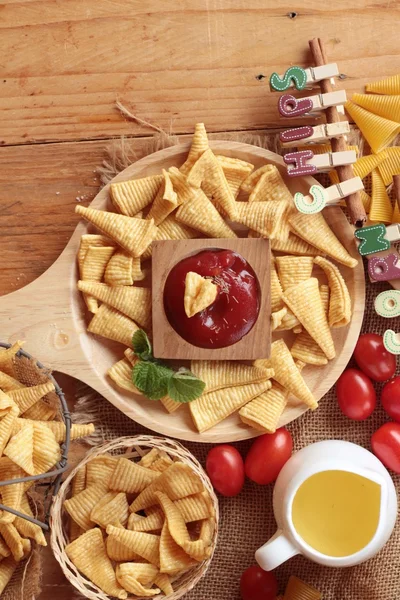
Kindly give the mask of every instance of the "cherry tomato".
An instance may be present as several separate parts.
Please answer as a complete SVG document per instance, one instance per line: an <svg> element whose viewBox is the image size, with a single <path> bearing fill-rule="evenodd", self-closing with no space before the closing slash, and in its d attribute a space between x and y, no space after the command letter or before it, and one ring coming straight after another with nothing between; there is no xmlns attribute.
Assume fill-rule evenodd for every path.
<svg viewBox="0 0 400 600"><path fill-rule="evenodd" d="M291 435L288 430L284 428L280 428L273 434L266 434L257 438L252 445L245 459L245 473L250 479L259 484L264 485L274 482L282 468L292 454L293 444Z"/></svg>
<svg viewBox="0 0 400 600"><path fill-rule="evenodd" d="M371 333L367 333L360 336L354 351L354 357L357 364L364 373L373 380L380 382L388 380L394 375L396 368L396 357L385 349L382 336Z"/></svg>
<svg viewBox="0 0 400 600"><path fill-rule="evenodd" d="M275 600L278 589L278 584L275 575L271 572L267 572L255 565L243 572L240 582L240 591L243 600Z"/></svg>
<svg viewBox="0 0 400 600"><path fill-rule="evenodd" d="M381 401L384 409L390 417L396 421L400 422L400 376L397 376L385 384L382 390L381 397Z"/></svg>
<svg viewBox="0 0 400 600"><path fill-rule="evenodd" d="M397 473L400 473L400 423L386 423L377 430L372 436L371 442L373 451L385 466Z"/></svg>
<svg viewBox="0 0 400 600"><path fill-rule="evenodd" d="M225 496L235 496L240 493L243 487L245 478L244 465L242 457L237 449L230 445L225 444L216 446L209 451L206 461L206 470L210 478L214 488L221 494Z"/></svg>
<svg viewBox="0 0 400 600"><path fill-rule="evenodd" d="M354 420L360 421L368 418L372 413L376 406L376 393L371 381L363 372L353 368L349 368L342 373L337 382L336 390L339 406L344 415Z"/></svg>

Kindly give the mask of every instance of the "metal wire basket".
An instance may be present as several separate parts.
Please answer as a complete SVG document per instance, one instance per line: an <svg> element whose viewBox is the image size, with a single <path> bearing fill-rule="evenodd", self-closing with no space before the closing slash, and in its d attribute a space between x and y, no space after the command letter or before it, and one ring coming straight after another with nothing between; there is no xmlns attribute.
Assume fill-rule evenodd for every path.
<svg viewBox="0 0 400 600"><path fill-rule="evenodd" d="M61 460L57 463L56 468L49 472L38 475L29 476L5 481L0 481L0 494L1 492L1 487L23 482L51 480L47 484L46 498L50 497L44 512L45 518L44 522L0 503L0 509L4 510L40 526L45 531L49 531L49 516L52 499L57 493L61 484L62 474L68 469L68 463L67 459L70 442L71 416L66 403L65 397L60 387L52 375L46 372L46 375L53 384L61 405L61 414L66 427L66 433L65 442L61 444ZM18 358L22 357L35 361L36 366L41 370L48 370L45 366L21 348L16 354ZM0 342L0 347L7 349L12 345Z"/></svg>

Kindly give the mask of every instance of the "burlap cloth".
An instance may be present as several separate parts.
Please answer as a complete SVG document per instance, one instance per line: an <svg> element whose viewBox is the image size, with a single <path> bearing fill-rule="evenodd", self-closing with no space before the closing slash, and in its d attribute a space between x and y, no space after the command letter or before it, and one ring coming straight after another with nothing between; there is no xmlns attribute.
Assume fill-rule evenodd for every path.
<svg viewBox="0 0 400 600"><path fill-rule="evenodd" d="M234 498L220 498L221 517L219 541L215 556L207 574L195 588L184 597L188 600L236 600L240 599L239 582L241 572L254 563L254 552L277 530L272 510L272 486L259 486L247 480L244 489L240 495ZM398 600L400 596L400 519L390 540L375 558L357 567L340 569L331 569L315 564L300 556L294 557L276 570L281 592L285 589L289 576L296 575L317 588L323 593L324 600ZM332 439L348 440L369 449L371 434L388 419L380 406L366 422L355 422L343 416L338 407L334 388L321 401L319 409L315 412L309 412L288 426L293 436L295 451L317 441ZM97 443L123 435L133 435L148 431L131 420L105 400L85 387L81 387L78 394L80 398L75 408L74 420L81 422L95 421L98 430L91 443ZM363 331L382 333L389 327L399 330L399 323L379 318L374 311L374 299L378 293L389 287L385 284L373 284L368 283ZM111 146L102 173L104 182L135 159L140 158L131 151L129 139ZM243 141L276 150L275 136L250 136L218 134L210 137ZM176 143L178 138L160 135L148 144L145 154ZM185 446L205 465L205 459L211 445L184 442ZM244 457L251 443L246 441L235 444ZM396 487L400 492L400 476L393 476ZM378 396L381 387L377 384Z"/></svg>

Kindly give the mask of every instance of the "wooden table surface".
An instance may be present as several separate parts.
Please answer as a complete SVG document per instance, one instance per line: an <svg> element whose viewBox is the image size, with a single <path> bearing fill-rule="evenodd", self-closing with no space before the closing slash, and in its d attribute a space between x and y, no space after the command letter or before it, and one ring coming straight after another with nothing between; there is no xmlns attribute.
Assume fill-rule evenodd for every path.
<svg viewBox="0 0 400 600"><path fill-rule="evenodd" d="M49 267L63 249L77 222L74 210L77 201L90 202L100 186L96 168L102 162L106 145L114 138L122 135L134 138L134 149L139 157L151 131L123 118L114 105L117 98L139 117L177 134L190 134L196 121L204 121L209 132L270 129L289 125L277 115L277 94L269 93L268 78L272 71L283 73L290 64L310 64L308 40L316 35L325 39L330 61L338 63L347 92L362 91L366 82L400 72L400 55L397 23L400 13L400 4L392 1L374 2L365 0L325 2L309 0L291 4L282 0L181 0L173 3L159 0L0 0L0 294L6 294L27 284ZM64 579L49 550L45 554L42 600L68 600L74 591ZM74 382L61 380L73 400ZM82 448L74 451L75 457L84 452Z"/></svg>

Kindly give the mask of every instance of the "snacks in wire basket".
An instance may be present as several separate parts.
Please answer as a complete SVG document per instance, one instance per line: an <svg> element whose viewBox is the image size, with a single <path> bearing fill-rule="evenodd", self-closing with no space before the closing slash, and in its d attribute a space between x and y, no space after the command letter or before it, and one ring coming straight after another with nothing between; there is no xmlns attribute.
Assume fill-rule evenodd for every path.
<svg viewBox="0 0 400 600"><path fill-rule="evenodd" d="M138 436L131 438L121 438L93 450L69 476L60 489L52 508L52 534L51 541L54 553L68 579L82 594L91 599L104 599L110 597L127 598L128 594L139 598L152 597L162 594L176 600L194 586L207 569L216 545L218 518L218 504L209 479L195 458L176 441L150 436Z"/></svg>

